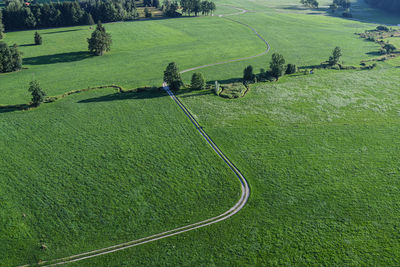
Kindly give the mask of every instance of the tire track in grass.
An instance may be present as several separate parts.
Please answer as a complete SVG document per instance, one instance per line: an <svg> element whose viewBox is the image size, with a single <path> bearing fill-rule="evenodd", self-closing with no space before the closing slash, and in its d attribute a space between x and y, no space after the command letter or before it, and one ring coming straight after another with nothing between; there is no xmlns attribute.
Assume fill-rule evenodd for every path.
<svg viewBox="0 0 400 267"><path fill-rule="evenodd" d="M211 225L228 219L240 211L246 204L250 195L250 190L248 182L239 170L220 149L202 128L195 118L182 102L171 91L168 86L164 83L163 88L184 113L213 150L225 163L234 173L240 182L241 186L241 196L238 202L230 209L224 213L215 217L206 220L181 227L153 235L139 239L100 249L90 251L58 259L42 262L37 265L41 266L53 266L76 262L112 253L159 240L191 231ZM227 17L229 16L247 14L248 10L232 6L228 6L240 11L241 12L224 15L220 15L219 17L242 25L252 30L256 36L266 44L266 50L261 53L254 56L247 57L199 66L181 71L180 74L208 67L257 58L267 54L271 48L268 42L251 26L242 22ZM21 266L22 267L32 266L29 264Z"/></svg>

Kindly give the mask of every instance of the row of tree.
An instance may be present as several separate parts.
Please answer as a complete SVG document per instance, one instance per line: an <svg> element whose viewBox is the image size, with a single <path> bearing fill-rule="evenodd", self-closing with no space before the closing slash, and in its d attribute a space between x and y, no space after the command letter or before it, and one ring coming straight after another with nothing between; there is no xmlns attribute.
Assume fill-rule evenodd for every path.
<svg viewBox="0 0 400 267"><path fill-rule="evenodd" d="M398 12L396 13L400 14L400 1L398 0L365 0L367 3L372 5L373 6L387 10L393 12Z"/></svg>
<svg viewBox="0 0 400 267"><path fill-rule="evenodd" d="M144 0L143 3L144 6L147 7L153 7L158 8L160 7L160 3L159 0Z"/></svg>
<svg viewBox="0 0 400 267"><path fill-rule="evenodd" d="M18 50L17 45L12 45L14 46L10 47L5 43L4 42L0 42L0 73L11 72L19 70L22 68L22 58L21 54Z"/></svg>
<svg viewBox="0 0 400 267"><path fill-rule="evenodd" d="M213 13L216 9L216 6L214 2L205 0L206 1L196 0L180 0L180 5L182 9L182 12L190 16L193 12L196 16L200 13L204 15L208 15Z"/></svg>
<svg viewBox="0 0 400 267"><path fill-rule="evenodd" d="M92 25L96 21L111 22L125 20L131 20L138 17L135 0L91 0L83 2L68 2L26 5L23 0L11 0L6 3L6 7L2 10L3 16L3 21L6 31L38 28L83 25Z"/></svg>
<svg viewBox="0 0 400 267"><path fill-rule="evenodd" d="M314 8L318 8L319 4L317 0L301 0L300 2L304 5L308 7Z"/></svg>

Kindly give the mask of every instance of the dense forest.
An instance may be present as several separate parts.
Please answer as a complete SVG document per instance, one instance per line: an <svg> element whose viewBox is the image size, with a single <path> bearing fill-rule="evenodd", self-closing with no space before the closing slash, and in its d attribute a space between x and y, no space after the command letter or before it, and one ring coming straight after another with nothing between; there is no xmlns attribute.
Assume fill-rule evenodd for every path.
<svg viewBox="0 0 400 267"><path fill-rule="evenodd" d="M0 12L0 39L4 38L3 37L3 35L4 27L2 23L2 12Z"/></svg>
<svg viewBox="0 0 400 267"><path fill-rule="evenodd" d="M0 32L3 27L1 24L1 14L2 12L4 27L6 31L70 26L83 25L91 25L98 21L107 22L133 20L139 18L136 4L137 0L89 0L70 2L51 2L43 4L38 4L24 0L6 0L5 7L0 13ZM181 0L181 6L175 1L165 0L162 7L165 16L174 17L179 16L178 9L182 8L183 12L190 14L192 11L196 15L200 13L207 15L213 12L216 8L214 3L210 1L190 0ZM161 5L159 0L144 0L144 6L152 6L157 8Z"/></svg>
<svg viewBox="0 0 400 267"><path fill-rule="evenodd" d="M11 0L6 2L6 6L3 10L3 23L6 31L15 30L51 27L69 26L91 24L95 21L112 22L117 21L134 19L138 17L135 2L134 0L92 0L80 2L68 2L41 4L30 4L21 0Z"/></svg>
<svg viewBox="0 0 400 267"><path fill-rule="evenodd" d="M372 5L372 6L384 9L388 11L395 12L398 14L400 14L400 1L398 0L365 0L368 4Z"/></svg>

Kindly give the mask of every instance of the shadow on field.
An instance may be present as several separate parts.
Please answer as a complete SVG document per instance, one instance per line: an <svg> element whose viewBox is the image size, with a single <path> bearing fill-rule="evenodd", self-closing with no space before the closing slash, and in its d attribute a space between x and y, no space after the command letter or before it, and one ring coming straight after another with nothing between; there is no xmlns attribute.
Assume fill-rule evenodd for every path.
<svg viewBox="0 0 400 267"><path fill-rule="evenodd" d="M3 113L18 111L26 110L30 108L31 106L27 104L16 104L18 105L1 106L0 107L0 114Z"/></svg>
<svg viewBox="0 0 400 267"><path fill-rule="evenodd" d="M179 93L175 94L178 95L182 98L186 98L200 96L213 94L215 93L211 90L204 90L206 91L202 91L200 92L187 95L180 95ZM189 92L184 92L187 93Z"/></svg>
<svg viewBox="0 0 400 267"><path fill-rule="evenodd" d="M166 96L166 93L162 92L163 91L142 92L131 91L129 92L119 93L115 93L98 97L91 98L79 101L77 102L80 103L87 103L102 102L119 101L137 99L149 99L161 97Z"/></svg>
<svg viewBox="0 0 400 267"><path fill-rule="evenodd" d="M90 53L86 51L79 51L81 52L76 52L64 53L49 55L35 57L25 58L23 60L23 64L34 65L44 65L48 64L65 63L79 61L92 57Z"/></svg>
<svg viewBox="0 0 400 267"><path fill-rule="evenodd" d="M368 55L377 56L382 56L382 53L378 51L373 51L365 53Z"/></svg>
<svg viewBox="0 0 400 267"><path fill-rule="evenodd" d="M217 80L219 84L223 85L224 84L230 84L235 83L242 82L242 78L229 78L231 79L221 80ZM207 84L214 85L215 85L216 80L207 82Z"/></svg>
<svg viewBox="0 0 400 267"><path fill-rule="evenodd" d="M50 34L64 33L71 32L81 31L83 29L74 29L70 30L57 31L42 33L43 35Z"/></svg>
<svg viewBox="0 0 400 267"><path fill-rule="evenodd" d="M26 47L35 46L35 44L24 44L20 45L17 46L21 47Z"/></svg>

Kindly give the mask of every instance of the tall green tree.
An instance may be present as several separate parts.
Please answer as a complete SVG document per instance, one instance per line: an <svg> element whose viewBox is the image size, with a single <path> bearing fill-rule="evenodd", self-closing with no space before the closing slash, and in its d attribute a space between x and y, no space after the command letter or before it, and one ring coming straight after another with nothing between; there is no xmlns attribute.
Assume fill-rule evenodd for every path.
<svg viewBox="0 0 400 267"><path fill-rule="evenodd" d="M281 54L277 53L274 53L272 56L272 60L270 63L270 71L271 75L277 79L279 79L284 73L286 69L285 66L285 62L286 62L284 58Z"/></svg>
<svg viewBox="0 0 400 267"><path fill-rule="evenodd" d="M179 90L183 84L178 68L175 62L174 62L169 63L169 64L164 72L164 81L170 86L171 90Z"/></svg>
<svg viewBox="0 0 400 267"><path fill-rule="evenodd" d="M38 106L44 101L46 94L42 89L38 81L34 80L35 81L31 81L30 84L28 91L31 92L32 98L32 105L34 106Z"/></svg>
<svg viewBox="0 0 400 267"><path fill-rule="evenodd" d="M191 80L191 88L194 90L201 90L205 88L205 81L204 77L202 73L193 73Z"/></svg>
<svg viewBox="0 0 400 267"><path fill-rule="evenodd" d="M35 45L41 45L42 43L42 38L40 34L36 31L34 35L34 41Z"/></svg>
<svg viewBox="0 0 400 267"><path fill-rule="evenodd" d="M2 12L0 9L0 40L3 38L4 28L2 17Z"/></svg>
<svg viewBox="0 0 400 267"><path fill-rule="evenodd" d="M17 45L15 44L11 47L10 47L6 44L4 42L0 42L0 73L9 72L11 72L19 70L22 68L22 58L21 54L18 49Z"/></svg>
<svg viewBox="0 0 400 267"><path fill-rule="evenodd" d="M99 21L96 28L93 32L90 39L89 37L88 40L88 48L90 52L91 53L97 56L101 56L106 52L110 51L112 42L111 35L107 33L104 27L101 23L100 21Z"/></svg>
<svg viewBox="0 0 400 267"><path fill-rule="evenodd" d="M255 78L256 78L255 74L253 72L253 67L250 65L248 66L244 69L243 76L243 81L244 83L255 82Z"/></svg>
<svg viewBox="0 0 400 267"><path fill-rule="evenodd" d="M332 56L330 56L328 61L331 66L338 64L339 61L342 56L342 51L340 47L335 47L332 53Z"/></svg>

